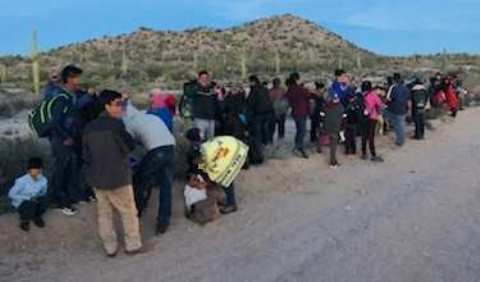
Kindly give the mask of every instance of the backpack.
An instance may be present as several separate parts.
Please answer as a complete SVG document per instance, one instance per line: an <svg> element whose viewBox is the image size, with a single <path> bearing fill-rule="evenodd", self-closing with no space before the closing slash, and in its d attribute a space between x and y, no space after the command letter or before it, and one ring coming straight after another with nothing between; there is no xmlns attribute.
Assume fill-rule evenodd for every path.
<svg viewBox="0 0 480 282"><path fill-rule="evenodd" d="M420 89L422 90L414 90L412 95L414 106L418 109L423 109L426 107L427 91L424 89Z"/></svg>
<svg viewBox="0 0 480 282"><path fill-rule="evenodd" d="M65 93L62 93L48 99L42 101L42 103L29 113L28 118L28 124L33 133L39 137L42 138L50 136L50 131L52 124L52 108L54 104L59 98L63 98L70 99L69 95ZM64 114L70 110L68 106L63 109Z"/></svg>

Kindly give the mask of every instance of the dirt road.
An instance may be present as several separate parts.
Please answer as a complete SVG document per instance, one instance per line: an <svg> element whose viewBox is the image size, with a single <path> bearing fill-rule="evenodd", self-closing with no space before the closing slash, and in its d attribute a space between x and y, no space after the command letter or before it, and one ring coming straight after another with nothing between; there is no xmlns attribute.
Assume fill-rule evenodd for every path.
<svg viewBox="0 0 480 282"><path fill-rule="evenodd" d="M104 258L96 242L92 208L85 208L75 222L79 227L57 214L49 214L49 224L63 224L62 228L45 231L34 230L32 236L38 241L32 246L27 237L19 232L0 236L0 243L5 246L22 239L26 247L16 253L4 246L0 251L9 253L0 257L0 281L204 281L208 282L245 281L400 281L436 281L480 281L480 128L478 124L480 109L472 109L462 113L456 121L441 125L422 142L410 141L404 149L393 149L387 144L380 149L387 162L381 165L366 164L357 159L342 160L343 166L336 170L327 169L323 156L317 156L309 160L270 161L267 166L244 173L239 182L241 210L203 228L193 225L182 219L178 207L171 231L159 238L152 237L151 225L154 218L146 219L144 223L149 253L134 257L120 256L115 259ZM0 219L1 232L16 222L11 215ZM39 247L40 240L48 240L48 247ZM54 244L65 239L65 244Z"/></svg>

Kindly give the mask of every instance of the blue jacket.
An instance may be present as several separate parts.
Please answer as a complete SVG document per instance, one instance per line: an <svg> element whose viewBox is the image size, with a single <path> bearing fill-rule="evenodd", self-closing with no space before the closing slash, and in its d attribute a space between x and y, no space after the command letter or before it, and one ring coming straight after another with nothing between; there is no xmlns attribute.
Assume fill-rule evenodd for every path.
<svg viewBox="0 0 480 282"><path fill-rule="evenodd" d="M44 100L48 100L56 96L63 91L61 87L56 83L52 81L48 81L48 82L43 90L43 94L42 95Z"/></svg>
<svg viewBox="0 0 480 282"><path fill-rule="evenodd" d="M349 97L354 96L355 94L353 89L349 86L345 86L340 83L341 82L335 81L329 90L329 94L330 98L338 98L342 104L345 109L348 105L349 101Z"/></svg>
<svg viewBox="0 0 480 282"><path fill-rule="evenodd" d="M166 108L152 109L152 108L147 111L147 114L150 114L156 116L162 120L170 131L171 133L173 129L173 117L170 111L165 107Z"/></svg>
<svg viewBox="0 0 480 282"><path fill-rule="evenodd" d="M39 175L35 181L29 174L27 174L17 179L16 180L14 186L10 190L8 195L11 200L13 207L18 208L24 201L28 201L38 197L45 196L47 192L47 187L48 183L47 180L43 175Z"/></svg>

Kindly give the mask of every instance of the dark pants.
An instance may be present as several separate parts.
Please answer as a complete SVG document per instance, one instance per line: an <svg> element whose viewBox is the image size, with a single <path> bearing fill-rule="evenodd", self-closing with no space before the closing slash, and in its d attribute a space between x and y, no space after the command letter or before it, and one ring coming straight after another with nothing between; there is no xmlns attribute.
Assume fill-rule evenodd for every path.
<svg viewBox="0 0 480 282"><path fill-rule="evenodd" d="M175 169L175 146L163 146L149 151L139 164L137 171L134 176L134 183L135 199L140 216L146 207L153 187L159 187L159 203L157 221L160 224L169 224L170 222L172 207L172 184L174 179Z"/></svg>
<svg viewBox="0 0 480 282"><path fill-rule="evenodd" d="M414 121L415 125L415 134L414 138L417 139L422 139L424 138L425 130L425 113L422 111L416 111L413 116Z"/></svg>
<svg viewBox="0 0 480 282"><path fill-rule="evenodd" d="M310 117L311 121L310 138L311 143L312 142L314 142L318 141L319 137L320 123L321 121L319 115L313 115Z"/></svg>
<svg viewBox="0 0 480 282"><path fill-rule="evenodd" d="M348 155L350 154L355 155L356 153L356 139L357 129L355 124L349 124L346 126L345 139L346 137L345 146L345 154Z"/></svg>
<svg viewBox="0 0 480 282"><path fill-rule="evenodd" d="M270 126L271 141L275 140L274 139L275 133L278 132L278 139L284 139L285 135L285 128L286 118L286 114L282 114L284 115L279 115L274 117L271 121Z"/></svg>
<svg viewBox="0 0 480 282"><path fill-rule="evenodd" d="M235 189L233 182L229 187L223 187L224 192L226 197L225 198L226 202L225 205L228 206L236 206L237 202L236 204Z"/></svg>
<svg viewBox="0 0 480 282"><path fill-rule="evenodd" d="M256 143L260 145L267 145L272 142L271 141L272 136L270 132L272 114L261 114L254 117L252 126L253 132L253 136L255 140Z"/></svg>
<svg viewBox="0 0 480 282"><path fill-rule="evenodd" d="M20 216L20 220L23 222L29 222L36 219L41 218L42 216L46 211L48 207L47 198L45 197L41 197L34 200L23 201L21 205L17 208L17 210Z"/></svg>
<svg viewBox="0 0 480 282"><path fill-rule="evenodd" d="M302 117L304 118L295 118L296 131L295 142L295 149L299 150L303 150L304 148L304 141L306 133L306 117Z"/></svg>
<svg viewBox="0 0 480 282"><path fill-rule="evenodd" d="M334 164L338 163L336 156L337 147L339 142L339 133L337 132L333 133L329 133L330 141L330 164Z"/></svg>
<svg viewBox="0 0 480 282"><path fill-rule="evenodd" d="M79 158L75 149L74 146L65 146L61 141L51 140L52 154L53 163L52 170L49 181L49 195L52 202L61 208L68 207L82 199L83 192L79 184L80 169L79 167L80 163Z"/></svg>
<svg viewBox="0 0 480 282"><path fill-rule="evenodd" d="M377 121L369 118L368 122L362 132L362 153L363 155L367 155L367 141L368 141L370 152L372 157L376 157L375 140L375 132Z"/></svg>

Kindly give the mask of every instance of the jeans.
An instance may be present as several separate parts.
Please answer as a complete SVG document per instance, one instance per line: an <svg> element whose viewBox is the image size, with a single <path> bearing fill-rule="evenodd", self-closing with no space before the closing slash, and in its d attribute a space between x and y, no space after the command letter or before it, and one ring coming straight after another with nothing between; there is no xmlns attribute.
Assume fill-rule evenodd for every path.
<svg viewBox="0 0 480 282"><path fill-rule="evenodd" d="M285 135L285 128L286 118L286 114L283 114L272 118L270 125L270 132L271 136L270 140L272 141L274 140L275 132L279 131L278 132L278 139L284 139Z"/></svg>
<svg viewBox="0 0 480 282"><path fill-rule="evenodd" d="M139 214L140 216L147 205L153 187L159 187L159 203L157 219L157 223L168 225L170 222L172 206L172 187L175 171L175 146L163 146L149 151L140 163L134 177L135 200L137 204Z"/></svg>
<svg viewBox="0 0 480 282"><path fill-rule="evenodd" d="M193 124L196 128L200 129L200 131L202 135L202 139L206 140L214 137L215 135L215 120L211 120L196 118L193 120Z"/></svg>
<svg viewBox="0 0 480 282"><path fill-rule="evenodd" d="M80 162L76 151L73 146L64 146L61 140L52 139L51 141L53 165L49 181L49 194L51 201L61 208L68 207L82 199L83 192L79 185L80 167Z"/></svg>
<svg viewBox="0 0 480 282"><path fill-rule="evenodd" d="M95 192L97 200L97 215L99 234L104 246L105 251L109 254L113 254L117 251L118 245L117 235L115 231L113 217L114 213L114 209L118 212L121 218L125 236L125 247L127 251L135 251L142 247L140 231L140 226L134 199L132 186L129 185L112 190L107 190L95 189Z"/></svg>
<svg viewBox="0 0 480 282"><path fill-rule="evenodd" d="M233 183L228 187L223 187L223 189L225 193L226 206L235 206L237 205L236 201L235 192L235 188Z"/></svg>
<svg viewBox="0 0 480 282"><path fill-rule="evenodd" d="M367 154L367 142L368 140L370 152L372 157L376 157L375 140L375 133L377 121L372 119L369 119L365 129L363 129L362 134L362 153L365 157Z"/></svg>
<svg viewBox="0 0 480 282"><path fill-rule="evenodd" d="M20 216L20 220L23 222L29 222L36 219L41 218L42 216L46 211L48 207L47 198L45 197L40 197L34 200L29 200L23 201L19 207L18 206L17 210Z"/></svg>
<svg viewBox="0 0 480 282"><path fill-rule="evenodd" d="M395 132L396 138L396 142L395 140L396 145L401 146L403 146L405 142L405 115L399 115L386 111L386 114L390 122L391 126L393 126Z"/></svg>
<svg viewBox="0 0 480 282"><path fill-rule="evenodd" d="M296 131L295 142L295 149L299 150L303 150L304 148L304 141L306 133L306 117L302 117L304 118L295 118Z"/></svg>
<svg viewBox="0 0 480 282"><path fill-rule="evenodd" d="M422 111L416 111L413 116L414 121L415 125L415 136L413 136L417 139L422 139L424 138L425 130L425 113Z"/></svg>

